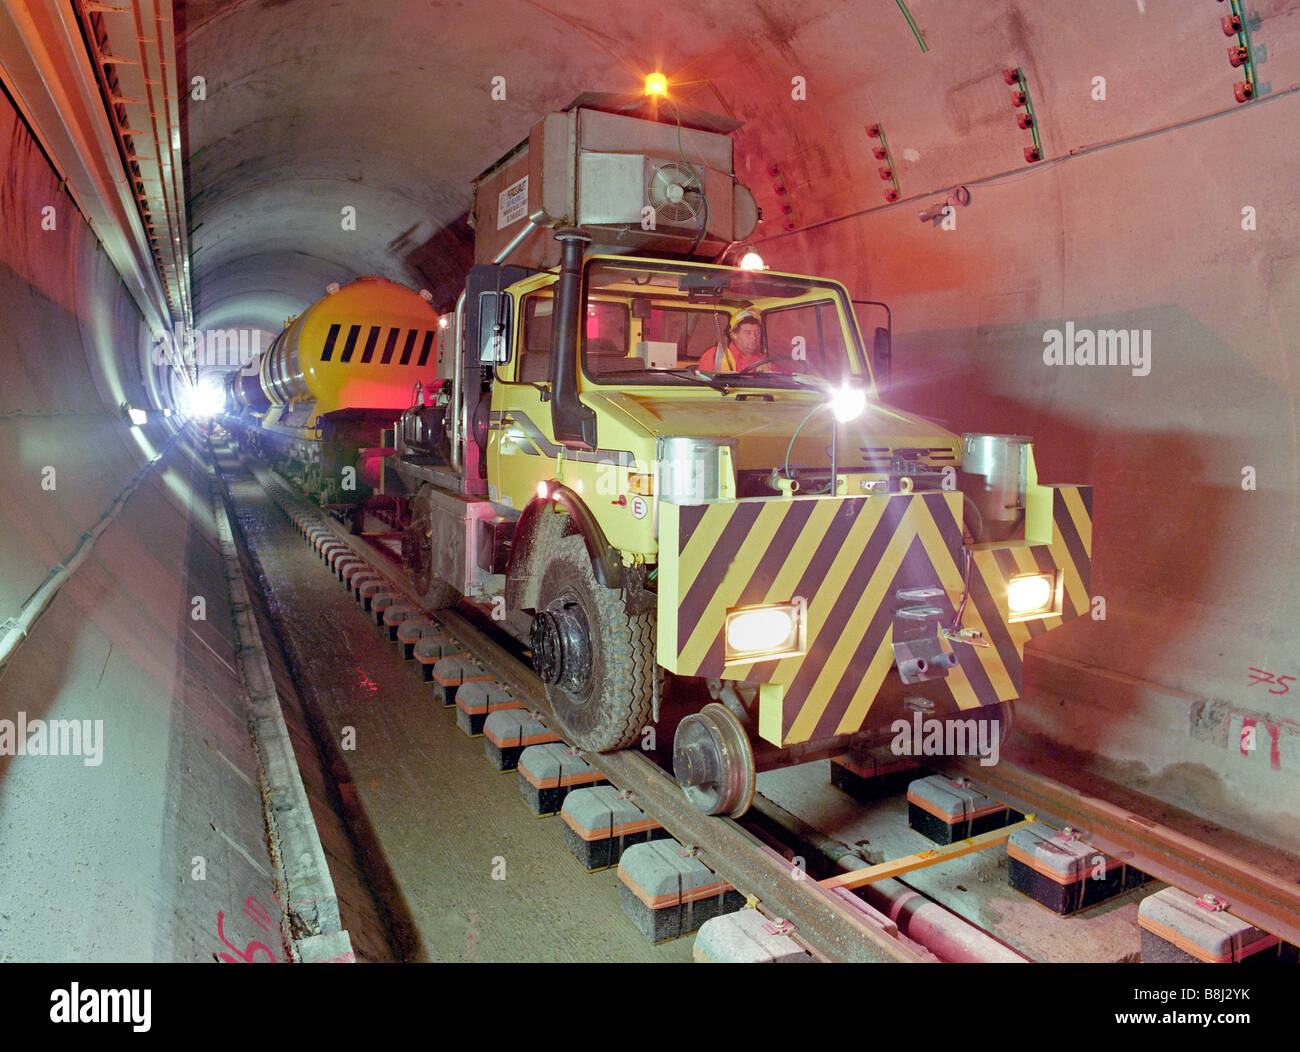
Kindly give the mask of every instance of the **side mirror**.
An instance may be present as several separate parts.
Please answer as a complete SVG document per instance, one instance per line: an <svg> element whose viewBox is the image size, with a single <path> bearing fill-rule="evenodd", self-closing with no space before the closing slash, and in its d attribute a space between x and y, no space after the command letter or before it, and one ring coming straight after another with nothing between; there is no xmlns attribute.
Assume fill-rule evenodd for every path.
<svg viewBox="0 0 1300 1052"><path fill-rule="evenodd" d="M892 346L890 329L878 326L875 330L872 360L872 365L875 378L878 387L889 387L892 362Z"/></svg>
<svg viewBox="0 0 1300 1052"><path fill-rule="evenodd" d="M478 333L479 339L478 358L479 364L498 365L509 361L511 325L511 299L506 293L491 291L480 292Z"/></svg>

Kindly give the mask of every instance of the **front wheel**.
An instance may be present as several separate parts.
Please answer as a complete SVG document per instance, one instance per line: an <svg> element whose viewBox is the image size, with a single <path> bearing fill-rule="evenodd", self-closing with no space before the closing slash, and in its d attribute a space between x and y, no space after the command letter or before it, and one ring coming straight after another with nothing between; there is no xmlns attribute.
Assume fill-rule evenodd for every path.
<svg viewBox="0 0 1300 1052"><path fill-rule="evenodd" d="M557 543L543 569L531 638L534 665L546 686L549 703L562 732L576 747L599 752L613 751L633 744L652 714L652 677L655 671L653 614L628 615L620 590L604 588L596 581L582 537L566 536Z"/></svg>

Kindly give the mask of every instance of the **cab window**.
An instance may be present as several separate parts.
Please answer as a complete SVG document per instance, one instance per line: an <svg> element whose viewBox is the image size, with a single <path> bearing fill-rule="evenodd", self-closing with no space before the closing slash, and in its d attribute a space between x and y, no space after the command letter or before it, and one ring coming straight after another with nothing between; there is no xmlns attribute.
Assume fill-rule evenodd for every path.
<svg viewBox="0 0 1300 1052"><path fill-rule="evenodd" d="M550 289L532 293L525 297L524 303L520 353L516 379L522 382L544 382L548 380L551 351L552 323L554 297Z"/></svg>
<svg viewBox="0 0 1300 1052"><path fill-rule="evenodd" d="M842 371L846 356L839 316L835 303L828 301L818 301L766 311L763 315L765 353L771 358L771 371L792 374L811 374L834 381L843 380Z"/></svg>
<svg viewBox="0 0 1300 1052"><path fill-rule="evenodd" d="M643 338L648 341L670 342L677 345L678 364L683 367L693 367L706 351L726 341L730 317L725 312L653 307L644 323Z"/></svg>
<svg viewBox="0 0 1300 1052"><path fill-rule="evenodd" d="M589 372L595 374L606 373L638 368L640 363L628 359L628 326L629 312L626 303L592 299L587 302L582 347L583 360Z"/></svg>

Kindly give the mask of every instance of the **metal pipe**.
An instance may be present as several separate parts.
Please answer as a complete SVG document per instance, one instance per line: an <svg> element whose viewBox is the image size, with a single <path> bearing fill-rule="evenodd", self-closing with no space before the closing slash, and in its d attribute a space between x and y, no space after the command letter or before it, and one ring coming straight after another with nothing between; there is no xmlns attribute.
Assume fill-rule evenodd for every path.
<svg viewBox="0 0 1300 1052"><path fill-rule="evenodd" d="M552 425L556 441L570 448L593 450L596 443L596 421L594 411L580 402L577 388L578 350L582 323L581 312L583 250L592 239L580 229L566 227L555 235L562 245L560 273L555 288L550 375Z"/></svg>
<svg viewBox="0 0 1300 1052"><path fill-rule="evenodd" d="M943 961L962 963L1026 963L1026 958L960 917L898 880L889 878L864 885L860 890L865 900L896 923L900 932L931 951ZM804 845L822 855L844 873L868 867L871 863L854 854L848 846L827 836L761 794L755 794L751 809Z"/></svg>
<svg viewBox="0 0 1300 1052"><path fill-rule="evenodd" d="M491 260L491 264L501 264L508 255L518 248L530 233L537 228L537 224L530 219L510 243L505 247Z"/></svg>
<svg viewBox="0 0 1300 1052"><path fill-rule="evenodd" d="M451 432L450 441L451 465L453 473L461 474L463 461L461 439L464 429L462 419L461 395L464 347L464 311L466 294L463 289L458 298L455 312L454 359L450 413Z"/></svg>

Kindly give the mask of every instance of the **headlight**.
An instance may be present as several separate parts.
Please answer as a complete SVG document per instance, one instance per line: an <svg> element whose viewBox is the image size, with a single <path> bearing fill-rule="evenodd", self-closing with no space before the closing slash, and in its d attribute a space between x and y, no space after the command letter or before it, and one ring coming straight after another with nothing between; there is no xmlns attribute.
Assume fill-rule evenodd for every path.
<svg viewBox="0 0 1300 1052"><path fill-rule="evenodd" d="M726 660L754 659L796 654L802 651L803 624L800 605L790 603L773 606L729 611L726 617Z"/></svg>
<svg viewBox="0 0 1300 1052"><path fill-rule="evenodd" d="M1052 573L1024 575L1013 578L1008 582L1008 603L1009 611L1013 618L1022 619L1049 614L1055 612L1056 590L1056 575Z"/></svg>
<svg viewBox="0 0 1300 1052"><path fill-rule="evenodd" d="M837 420L842 423L847 423L857 418L864 410L866 406L866 394L861 388L846 386L835 389L831 396L831 402L832 410Z"/></svg>

